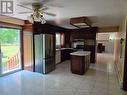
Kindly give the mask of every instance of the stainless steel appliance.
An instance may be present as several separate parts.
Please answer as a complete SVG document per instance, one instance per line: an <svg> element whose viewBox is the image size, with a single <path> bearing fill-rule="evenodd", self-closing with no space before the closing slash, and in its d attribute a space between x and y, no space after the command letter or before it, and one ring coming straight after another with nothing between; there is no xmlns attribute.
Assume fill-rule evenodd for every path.
<svg viewBox="0 0 127 95"><path fill-rule="evenodd" d="M72 46L71 47L78 50L84 50L85 43L84 39L76 39L72 42Z"/></svg>
<svg viewBox="0 0 127 95"><path fill-rule="evenodd" d="M55 42L54 44L54 35L48 34L37 34L39 35L34 35L34 50L35 56L34 60L35 66L35 72L37 72L45 74L50 72L55 69L55 61L54 50L55 52L54 46Z"/></svg>

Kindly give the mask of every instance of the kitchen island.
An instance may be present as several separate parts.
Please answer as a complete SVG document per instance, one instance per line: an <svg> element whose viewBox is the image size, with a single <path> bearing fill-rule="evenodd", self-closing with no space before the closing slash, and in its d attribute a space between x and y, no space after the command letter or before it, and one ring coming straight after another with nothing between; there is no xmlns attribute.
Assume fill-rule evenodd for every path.
<svg viewBox="0 0 127 95"><path fill-rule="evenodd" d="M75 74L84 75L87 70L88 70L90 63L90 56L91 52L87 51L75 51L77 52L70 53L71 57L71 72Z"/></svg>

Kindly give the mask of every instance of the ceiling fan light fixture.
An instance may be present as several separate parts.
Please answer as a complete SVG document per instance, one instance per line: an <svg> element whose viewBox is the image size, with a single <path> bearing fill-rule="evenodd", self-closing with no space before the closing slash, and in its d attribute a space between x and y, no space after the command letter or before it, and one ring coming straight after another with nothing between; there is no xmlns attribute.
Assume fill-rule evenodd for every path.
<svg viewBox="0 0 127 95"><path fill-rule="evenodd" d="M28 21L33 24L34 23L34 19L32 13L29 17L28 15Z"/></svg>
<svg viewBox="0 0 127 95"><path fill-rule="evenodd" d="M46 22L46 21L42 15L41 20L41 24L45 24Z"/></svg>
<svg viewBox="0 0 127 95"><path fill-rule="evenodd" d="M43 16L43 15L36 16L36 15L31 14L28 18L29 22L33 24L35 23L33 22L40 22L41 24L45 24L46 22L46 21Z"/></svg>
<svg viewBox="0 0 127 95"><path fill-rule="evenodd" d="M45 7L45 2L51 1L49 0L43 0L43 3L42 1L40 2L32 2L28 3L24 4L26 3L22 4L24 3L18 4L17 5L19 6L26 9L30 10L30 12L22 12L19 14L29 13L33 13L26 19L30 20L28 21L33 24L34 22L38 22L42 24L45 24L46 22L46 21L43 16L43 14L45 14L51 16L56 16L56 14L45 12L45 10L49 9L46 5ZM30 8L27 6L24 5L30 5L33 7L31 8Z"/></svg>
<svg viewBox="0 0 127 95"><path fill-rule="evenodd" d="M88 17L74 17L76 18L71 18L70 20L70 24L78 28L83 28L92 27L92 23Z"/></svg>

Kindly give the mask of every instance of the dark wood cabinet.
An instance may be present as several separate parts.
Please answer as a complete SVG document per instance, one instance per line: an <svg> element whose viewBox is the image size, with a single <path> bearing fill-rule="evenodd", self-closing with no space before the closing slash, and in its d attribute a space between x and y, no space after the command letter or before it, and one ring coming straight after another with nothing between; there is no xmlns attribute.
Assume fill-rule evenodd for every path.
<svg viewBox="0 0 127 95"><path fill-rule="evenodd" d="M75 74L84 75L87 70L88 70L90 63L89 55L87 56L79 56L71 55L71 72Z"/></svg>
<svg viewBox="0 0 127 95"><path fill-rule="evenodd" d="M66 59L66 53L65 55L66 51L65 50L61 50L61 62L65 61Z"/></svg>
<svg viewBox="0 0 127 95"><path fill-rule="evenodd" d="M95 63L96 62L95 58L96 60L96 33L98 29L97 27L89 27L91 28L77 29L72 29L71 31L71 29L67 31L70 32L70 44L72 44L75 40L76 39L80 39L84 40L85 44L84 42L85 47L84 45L84 51L91 51L91 58L90 59L91 63Z"/></svg>
<svg viewBox="0 0 127 95"><path fill-rule="evenodd" d="M70 54L71 53L73 52L73 49L62 49L61 52L61 62L65 61L66 60L70 60L71 57Z"/></svg>
<svg viewBox="0 0 127 95"><path fill-rule="evenodd" d="M96 56L95 58L96 54L95 56L96 51L96 33L98 30L98 28L97 27L93 27L78 29L68 29L60 27L54 25L48 24L47 23L42 25L43 24L36 23L34 24L33 25L33 34L51 34L55 35L55 33L59 32L64 34L64 42L63 47L67 48L71 48L72 42L76 39L92 40L95 42L95 44L94 45L89 45L89 44L88 42L84 49L86 51L91 51L91 63L95 63L95 60ZM71 50L61 50L61 61L64 61L70 59L70 53L73 51ZM91 44L91 41L90 43Z"/></svg>
<svg viewBox="0 0 127 95"><path fill-rule="evenodd" d="M90 57L91 55L90 59L91 63L95 63L96 59L95 60L96 56L95 57L96 49L96 45L85 45L84 50L85 51L91 51L91 53Z"/></svg>
<svg viewBox="0 0 127 95"><path fill-rule="evenodd" d="M75 74L83 75L85 71L84 57L75 56L71 56L71 72Z"/></svg>

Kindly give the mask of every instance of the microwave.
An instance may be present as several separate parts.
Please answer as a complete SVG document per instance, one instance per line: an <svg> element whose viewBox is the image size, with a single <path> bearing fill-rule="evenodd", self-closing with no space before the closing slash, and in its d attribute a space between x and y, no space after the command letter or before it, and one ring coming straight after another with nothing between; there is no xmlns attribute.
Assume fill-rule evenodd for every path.
<svg viewBox="0 0 127 95"><path fill-rule="evenodd" d="M75 41L77 42L72 42L72 48L77 49L84 49L85 43L82 41Z"/></svg>

